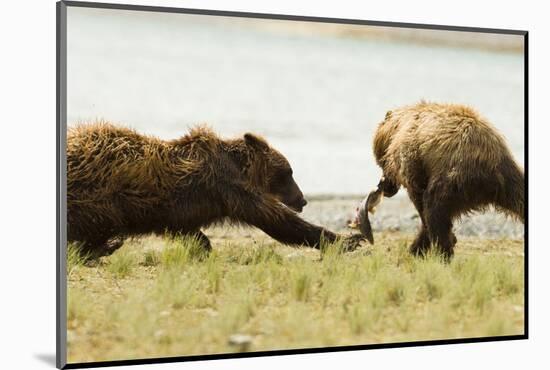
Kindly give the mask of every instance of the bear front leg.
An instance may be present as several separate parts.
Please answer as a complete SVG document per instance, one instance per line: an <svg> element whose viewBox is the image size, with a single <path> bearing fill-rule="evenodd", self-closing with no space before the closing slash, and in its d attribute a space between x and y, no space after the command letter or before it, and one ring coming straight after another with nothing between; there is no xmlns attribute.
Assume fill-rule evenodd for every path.
<svg viewBox="0 0 550 370"><path fill-rule="evenodd" d="M429 249L431 243L428 231L426 227L426 222L424 216L424 207L423 198L424 190L419 188L409 188L408 191L409 197L417 210L421 221L420 229L415 239L410 247L410 253L416 256L424 256Z"/></svg>
<svg viewBox="0 0 550 370"><path fill-rule="evenodd" d="M249 223L259 228L276 240L284 244L295 245L306 245L318 249L320 248L322 240L330 243L336 241L338 235L322 227L309 223L302 219L295 213L275 203L271 205L274 217L270 217L260 212L259 217L251 219Z"/></svg>
<svg viewBox="0 0 550 370"><path fill-rule="evenodd" d="M226 194L225 203L227 211L227 216L233 220L257 227L279 242L290 245L307 245L319 249L322 240L329 242L334 242L337 238L336 234L322 227L307 222L299 217L296 213L273 198L255 193L237 185L232 186L228 185L225 190Z"/></svg>
<svg viewBox="0 0 550 370"><path fill-rule="evenodd" d="M438 196L434 197L432 192L428 192L425 196L425 212L424 216L426 223L426 227L431 243L436 246L446 262L450 262L454 254L454 247L456 243L456 237L452 231L453 225L449 210L450 206L443 201Z"/></svg>

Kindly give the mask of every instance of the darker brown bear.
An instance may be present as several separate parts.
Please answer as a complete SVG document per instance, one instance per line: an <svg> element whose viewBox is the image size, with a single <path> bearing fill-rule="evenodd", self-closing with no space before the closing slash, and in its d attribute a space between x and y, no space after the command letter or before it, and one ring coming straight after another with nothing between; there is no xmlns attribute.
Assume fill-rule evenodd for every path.
<svg viewBox="0 0 550 370"><path fill-rule="evenodd" d="M67 198L68 240L83 242L85 249L96 255L109 254L121 245L124 237L149 233L177 233L195 235L210 249L209 239L199 230L203 227L225 220L257 227L282 243L318 247L322 237L333 242L337 236L332 232L303 220L295 213L301 211L306 202L293 177L292 169L285 157L263 139L252 134L234 140L222 140L207 128L199 127L179 139L168 141L141 135L133 130L101 122L93 124L77 126L69 130L67 150Z"/></svg>

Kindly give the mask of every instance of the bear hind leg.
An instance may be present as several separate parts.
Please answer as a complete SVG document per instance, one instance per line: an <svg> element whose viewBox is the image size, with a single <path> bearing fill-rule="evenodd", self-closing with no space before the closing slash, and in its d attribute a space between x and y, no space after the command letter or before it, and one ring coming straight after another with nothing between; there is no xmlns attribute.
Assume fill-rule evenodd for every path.
<svg viewBox="0 0 550 370"><path fill-rule="evenodd" d="M88 240L81 243L79 252L81 256L88 262L94 261L99 259L100 257L109 256L119 249L124 243L125 237L121 236L117 236L110 238L100 238L92 240Z"/></svg>
<svg viewBox="0 0 550 370"><path fill-rule="evenodd" d="M211 243L209 239L203 232L199 230L199 231L194 234L197 239L206 252L209 253L213 250L212 249Z"/></svg>

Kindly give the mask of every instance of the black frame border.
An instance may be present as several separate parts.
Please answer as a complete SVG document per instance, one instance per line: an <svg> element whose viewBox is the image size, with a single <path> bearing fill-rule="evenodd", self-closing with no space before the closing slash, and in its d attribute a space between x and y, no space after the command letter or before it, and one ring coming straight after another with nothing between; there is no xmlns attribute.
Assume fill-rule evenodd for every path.
<svg viewBox="0 0 550 370"><path fill-rule="evenodd" d="M271 356L323 353L374 349L414 347L453 344L465 344L529 339L529 318L528 299L529 295L528 270L528 220L529 216L528 173L529 80L529 52L528 31L524 30L502 29L423 24L321 17L230 11L108 3L73 1L62 1L56 2L56 162L56 228L57 232L56 241L56 367L60 369L72 369L130 365L168 363ZM67 109L67 7L83 7L88 8L155 12L247 18L297 21L406 28L447 31L451 31L519 35L524 37L524 150L525 196L527 200L525 208L524 258L524 334L507 336L463 338L344 346L307 348L251 352L211 354L107 361L76 363L67 363L66 352L66 339L67 335L66 318L67 289L66 270L66 149Z"/></svg>
<svg viewBox="0 0 550 370"><path fill-rule="evenodd" d="M63 368L67 362L67 284L66 263L67 249L66 226L66 144L67 126L67 47L67 6L62 2L57 2L56 7L56 177L57 181L56 188L56 241L57 245L56 252L56 368Z"/></svg>

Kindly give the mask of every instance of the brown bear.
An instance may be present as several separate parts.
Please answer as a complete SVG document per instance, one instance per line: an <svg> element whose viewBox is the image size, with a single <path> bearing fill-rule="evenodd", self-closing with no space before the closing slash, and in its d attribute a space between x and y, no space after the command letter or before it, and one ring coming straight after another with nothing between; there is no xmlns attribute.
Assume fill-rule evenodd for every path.
<svg viewBox="0 0 550 370"><path fill-rule="evenodd" d="M397 193L400 186L404 187L418 212L422 223L420 231L409 249L414 255L424 255L432 244L436 245L448 261L452 257L456 239L452 231L453 221L462 215L472 211L484 210L491 205L524 223L524 173L515 161L503 138L489 122L472 109L463 105L420 102L419 104L408 106L388 112L375 133L373 147L375 159L384 172L376 192L371 193L371 204L365 206L369 210L379 201L378 194L390 197Z"/></svg>
<svg viewBox="0 0 550 370"><path fill-rule="evenodd" d="M67 141L67 202L68 240L81 242L85 251L97 256L110 254L121 245L124 237L150 233L165 233L193 235L200 239L206 250L212 248L208 239L199 229L223 221L256 226L281 243L296 245L303 244L319 248L322 238L332 243L337 237L333 232L307 222L297 215L307 203L293 178L292 168L286 158L260 137L249 133L238 139L223 140L206 127L195 127L185 136L169 141L142 135L133 130L104 122L76 126L69 129ZM359 239L347 238L347 245L357 244Z"/></svg>

